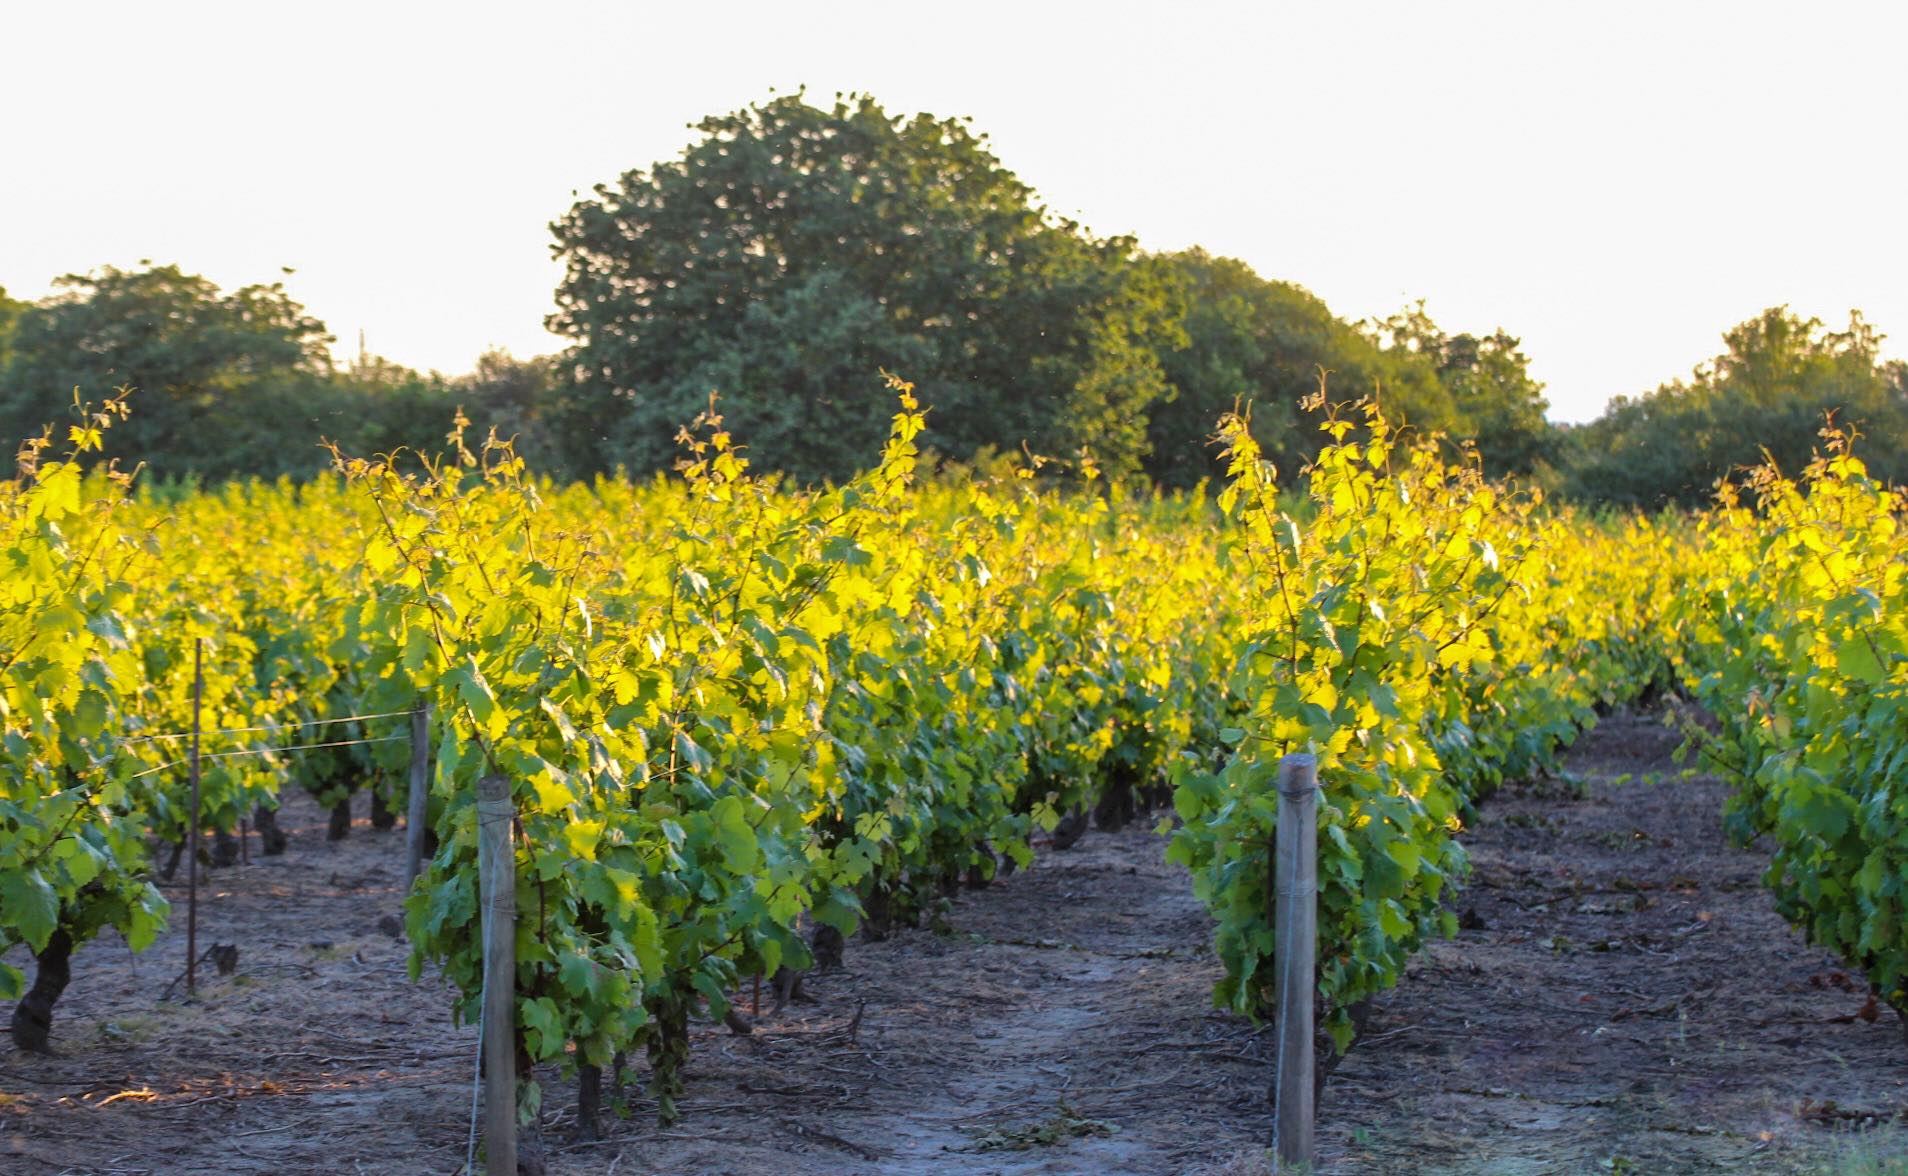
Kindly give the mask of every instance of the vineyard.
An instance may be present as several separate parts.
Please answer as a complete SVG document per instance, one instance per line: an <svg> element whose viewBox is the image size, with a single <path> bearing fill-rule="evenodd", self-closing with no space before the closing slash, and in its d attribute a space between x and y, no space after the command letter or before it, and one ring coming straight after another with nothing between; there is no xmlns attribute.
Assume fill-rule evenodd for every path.
<svg viewBox="0 0 1908 1176"><path fill-rule="evenodd" d="M679 476L559 486L537 478L507 443L453 431L441 456L335 454L332 477L165 495L88 460L126 411L117 401L33 444L0 496L0 996L17 1003L0 1074L0 1154L33 1141L31 1056L65 1048L61 1000L94 961L140 953L185 917L174 898L201 869L220 890L256 846L266 856L316 853L302 843L351 832L350 805L368 793L373 825L384 829L409 805L414 762L421 873L405 878L397 851L349 840L354 870L386 871L391 934L357 953L358 976L394 971L408 942L404 996L383 998L450 1075L429 1115L445 1143L429 1170L457 1171L467 1156L476 1027L488 1007L509 1009L527 1164L599 1171L612 1144L698 1139L691 1167L724 1162L714 1130L738 1112L693 1084L719 1071L745 1094L812 1092L841 1077L816 1059L853 1050L876 1008L913 1007L911 1049L931 1054L967 990L997 982L959 972L985 945L1015 945L1027 970L1123 995L1126 1024L1081 1029L1062 1002L1021 1017L1040 1048L1002 1042L996 1063L1039 1083L1067 1058L1105 1051L1102 1079L1192 1081L1150 1067L1191 1033L1200 1043L1261 1064L1259 1029L1277 1017L1273 874L1280 763L1293 752L1317 758L1317 966L1321 1130L1357 1138L1383 1113L1359 1101L1414 992L1464 990L1435 978L1462 965L1469 934L1535 903L1509 894L1507 813L1534 839L1589 793L1533 805L1532 790L1578 788L1566 759L1611 716L1630 739L1675 745L1685 767L1638 780L1606 772L1603 784L1643 810L1765 850L1773 909L1835 961L1824 987L1854 997L1855 1023L1891 1034L1880 1064L1898 1076L1908 1047L1908 566L1900 495L1870 478L1843 436L1824 436L1824 456L1800 471L1762 468L1724 487L1710 510L1691 515L1593 517L1487 479L1471 456L1395 428L1374 408L1325 409L1324 448L1306 471L1275 471L1245 419L1221 424L1228 475L1212 494L1156 495L1107 484L1089 458L960 471L919 470L915 444L928 412L895 380L898 412L871 469L849 482L808 490L758 475L713 409L682 434ZM912 1142L957 1151L1114 1147L1118 1116L1066 1100L983 1134L948 1129ZM514 868L514 984L488 993L480 859L488 833ZM903 1144L825 1120L776 1119L784 1139L877 1168ZM1267 1133L1266 1067L1253 1063L1208 1091ZM129 1017L180 997L166 958L127 992ZM1203 1146L1211 1164L1250 1150L1221 1128ZM1105 1151L1100 1165L1200 1165ZM60 1102L133 1096L91 1085ZM1628 966L1674 954L1660 936ZM977 1111L1005 1088L963 1087ZM1094 911L1095 928L1063 922L1064 907Z"/></svg>

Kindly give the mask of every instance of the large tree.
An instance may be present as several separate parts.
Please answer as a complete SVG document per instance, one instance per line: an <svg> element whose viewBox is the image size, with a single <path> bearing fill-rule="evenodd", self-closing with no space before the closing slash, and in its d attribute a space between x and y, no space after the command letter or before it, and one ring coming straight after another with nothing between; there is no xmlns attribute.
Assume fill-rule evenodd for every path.
<svg viewBox="0 0 1908 1176"><path fill-rule="evenodd" d="M449 380L444 390L480 432L494 431L501 438L513 441L517 453L538 473L559 478L576 474L569 460L569 441L557 430L566 407L559 398L558 361L546 356L519 359L494 348L480 355L472 372Z"/></svg>
<svg viewBox="0 0 1908 1176"><path fill-rule="evenodd" d="M11 350L13 333L19 316L28 308L28 304L8 297L4 287L0 287L0 372L4 372Z"/></svg>
<svg viewBox="0 0 1908 1176"><path fill-rule="evenodd" d="M1435 375L1440 392L1421 406L1422 424L1432 425L1457 439L1473 442L1486 471L1493 475L1528 475L1543 469L1556 459L1561 444L1560 433L1546 420L1547 403L1542 384L1532 377L1520 341L1500 328L1487 335L1448 334L1431 319L1421 301L1386 319L1366 324L1366 332L1389 356L1421 358Z"/></svg>
<svg viewBox="0 0 1908 1176"><path fill-rule="evenodd" d="M1385 320L1355 326L1335 316L1322 300L1298 285L1262 278L1243 262L1194 249L1159 258L1182 288L1188 346L1161 356L1175 395L1150 413L1148 472L1163 485L1184 486L1220 472L1208 439L1219 415L1249 401L1255 436L1290 479L1321 447L1319 386L1330 403L1376 398L1394 421L1476 443L1490 471L1526 473L1551 453L1555 433L1542 416L1546 405L1515 339L1500 331L1488 336L1448 335L1427 316L1421 303Z"/></svg>
<svg viewBox="0 0 1908 1176"><path fill-rule="evenodd" d="M75 392L91 402L128 388L131 417L107 436L107 455L127 464L141 461L158 477L306 476L326 468L321 439L335 440L354 453L383 452L402 446L429 451L439 450L460 404L466 408L475 438L491 429L515 437L540 470L566 472L543 420L550 403L550 361L517 361L496 352L482 356L473 374L450 380L369 355L341 368L329 358L326 329L277 284L248 286L227 294L208 280L169 265L129 271L110 268L60 279L56 293L38 304L0 303L0 424L15 440L67 419ZM5 318L17 311L9 349Z"/></svg>
<svg viewBox="0 0 1908 1176"><path fill-rule="evenodd" d="M1135 468L1144 451L1146 410L1169 392L1157 354L1182 342L1173 290L1126 238L1098 239L1045 211L963 120L891 116L869 97L851 96L820 109L795 94L701 122L699 139L680 158L629 172L575 205L553 228L566 270L551 327L574 340L574 434L594 449L583 461L652 469L671 460L675 430L718 392L732 428L768 463L809 479L841 475L876 451L889 411L883 367L915 381L934 409L926 442L953 457L1023 442L1061 453L1088 446L1114 472Z"/></svg>
<svg viewBox="0 0 1908 1176"><path fill-rule="evenodd" d="M1844 331L1829 330L1820 319L1801 317L1784 306L1769 309L1725 333L1723 353L1695 370L1690 378L1668 383L1640 396L1615 398L1599 419L1570 433L1568 488L1579 498L1654 509L1669 504L1696 506L1709 501L1718 480L1770 456L1793 473L1820 447L1820 432L1830 418L1865 435L1857 447L1874 474L1898 482L1908 477L1908 366L1880 359L1881 336L1855 311Z"/></svg>
<svg viewBox="0 0 1908 1176"><path fill-rule="evenodd" d="M305 392L329 373L326 328L289 297L281 284L247 286L227 294L206 279L166 264L128 271L113 268L58 278L55 295L19 310L0 377L0 430L15 441L67 418L75 393L95 402L120 389L131 389L132 418L108 436L108 451L123 459L150 462L163 474L271 473L314 465L314 454L283 451L292 422L304 407Z"/></svg>

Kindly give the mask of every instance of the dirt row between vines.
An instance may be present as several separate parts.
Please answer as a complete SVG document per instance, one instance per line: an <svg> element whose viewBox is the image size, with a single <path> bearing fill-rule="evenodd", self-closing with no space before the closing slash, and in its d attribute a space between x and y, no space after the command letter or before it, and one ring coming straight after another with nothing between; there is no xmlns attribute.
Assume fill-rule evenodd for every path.
<svg viewBox="0 0 1908 1176"><path fill-rule="evenodd" d="M1864 1020L1865 987L1784 927L1757 882L1764 857L1725 846L1718 826L1723 791L1713 780L1666 781L1673 738L1649 720L1623 715L1587 737L1570 764L1581 785L1556 781L1497 798L1466 837L1475 873L1457 904L1467 929L1423 953L1324 1092L1318 1132L1327 1172L1877 1172L1908 1155L1908 1046L1893 1012ZM698 1026L683 1123L659 1132L638 1083L599 1144L572 1146L574 1083L550 1075L542 1128L552 1173L1251 1173L1265 1170L1267 1038L1247 1023L1210 1010L1210 924L1150 827L1100 834L986 890L958 895L933 926L850 947L845 969L809 979L814 1002L762 1014L752 1035ZM56 1058L0 1050L0 1173L457 1173L465 1160L474 1033L451 1025L442 983L405 979L406 949L384 918L397 910L402 836L357 826L348 842L325 844L322 814L301 798L288 804L291 853L214 875L201 914L200 941L238 944L237 972L203 982L196 1001L159 999L183 965L183 926L139 958L110 940L83 949L55 1026Z"/></svg>

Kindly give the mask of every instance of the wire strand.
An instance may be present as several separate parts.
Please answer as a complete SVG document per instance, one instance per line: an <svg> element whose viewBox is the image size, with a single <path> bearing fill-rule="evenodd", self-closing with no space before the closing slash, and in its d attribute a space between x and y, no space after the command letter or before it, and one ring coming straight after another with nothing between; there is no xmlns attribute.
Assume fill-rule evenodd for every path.
<svg viewBox="0 0 1908 1176"><path fill-rule="evenodd" d="M286 752L354 746L410 740L408 734L364 739L324 742L273 748L251 748L220 752L201 753L199 758L204 759L274 754L280 752ZM174 760L135 774L128 779L138 779L188 763L189 757Z"/></svg>
<svg viewBox="0 0 1908 1176"><path fill-rule="evenodd" d="M294 724L269 724L258 727L217 727L211 731L200 731L200 735L251 735L260 731L282 731L299 727L326 727L333 724L355 724L381 718L395 718L412 714L409 710L386 710L377 714L346 714L337 718L315 718ZM159 743L168 739L192 739L192 731L167 731L161 735L127 735L119 743Z"/></svg>

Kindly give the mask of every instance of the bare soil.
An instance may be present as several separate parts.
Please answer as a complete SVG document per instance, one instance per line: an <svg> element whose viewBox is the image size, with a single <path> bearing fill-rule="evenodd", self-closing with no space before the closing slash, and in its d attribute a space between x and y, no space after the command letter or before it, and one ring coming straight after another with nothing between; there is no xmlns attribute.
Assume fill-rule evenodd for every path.
<svg viewBox="0 0 1908 1176"><path fill-rule="evenodd" d="M1474 878L1455 903L1468 929L1423 954L1327 1086L1319 1111L1322 1168L1343 1173L1879 1172L1908 1158L1908 1044L1892 1011L1865 1021L1866 985L1785 927L1757 882L1764 856L1726 846L1718 828L1724 789L1711 779L1676 780L1668 756L1675 739L1647 718L1619 715L1587 737L1571 762L1573 777L1501 794L1467 834ZM548 1073L542 1127L551 1173L1252 1173L1266 1170L1268 1039L1248 1023L1210 1010L1209 922L1148 825L1086 839L987 889L957 895L931 926L849 946L845 968L807 980L815 1002L762 1013L751 1035L698 1024L682 1124L659 1132L638 1080L600 1143L573 1145L575 1080ZM212 874L200 913L200 942L238 945L236 973L203 975L195 999L160 999L184 965L183 886L172 886L175 931L139 958L111 939L82 948L56 1018L52 1059L0 1049L0 1173L458 1173L465 1159L475 1033L451 1024L443 984L405 978L406 945L379 924L398 910L403 837L358 822L346 843L324 842L325 815L301 796L287 803L288 855Z"/></svg>
<svg viewBox="0 0 1908 1176"><path fill-rule="evenodd" d="M1867 1008L1867 984L1783 923L1760 883L1767 855L1727 845L1718 820L1728 789L1710 777L1681 780L1670 758L1679 738L1651 716L1615 715L1583 739L1569 760L1569 780L1516 789L1493 799L1466 837L1473 873L1456 905L1472 929L1423 953L1333 1079L1320 1110L1333 1171L1452 1173L1908 1172L1908 1042L1896 1013Z"/></svg>

